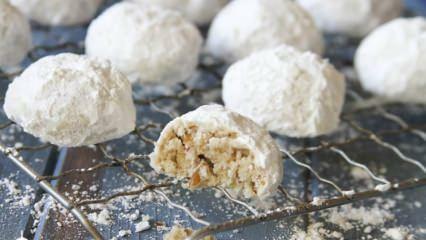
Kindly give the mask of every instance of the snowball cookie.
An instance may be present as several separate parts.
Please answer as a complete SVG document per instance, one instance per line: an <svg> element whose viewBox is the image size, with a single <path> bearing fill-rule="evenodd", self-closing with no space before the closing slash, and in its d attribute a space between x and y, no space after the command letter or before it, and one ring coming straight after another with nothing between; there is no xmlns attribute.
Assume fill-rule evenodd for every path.
<svg viewBox="0 0 426 240"><path fill-rule="evenodd" d="M214 17L228 2L228 0L134 0L141 3L146 4L148 3L171 9L178 11L183 14L186 18L195 23L199 25L205 25L209 23Z"/></svg>
<svg viewBox="0 0 426 240"><path fill-rule="evenodd" d="M254 197L265 198L272 194L281 182L283 174L283 161L278 147L267 131L252 121L219 105L206 105L175 119L168 124L162 132L151 155L151 166L158 172L180 178L189 178L189 189L216 186L221 186L247 198Z"/></svg>
<svg viewBox="0 0 426 240"><path fill-rule="evenodd" d="M30 26L27 20L17 9L12 6L5 0L0 0L0 67L11 67L15 66L21 62L25 57L32 46L31 41L31 33Z"/></svg>
<svg viewBox="0 0 426 240"><path fill-rule="evenodd" d="M335 129L338 125L345 94L345 84L344 77L330 64L311 52L301 52L289 46L283 45L277 48L263 51L254 54L247 58L232 65L225 75L223 82L223 97L226 107L252 119L269 130L292 137L312 137L328 133Z"/></svg>
<svg viewBox="0 0 426 240"><path fill-rule="evenodd" d="M378 28L363 40L356 53L355 60L355 67L363 88L373 93L392 101L420 103L426 103L426 19L419 17L418 18L398 19L392 21Z"/></svg>
<svg viewBox="0 0 426 240"><path fill-rule="evenodd" d="M116 66L129 77L131 81L166 83L175 83L184 81L191 76L197 65L202 42L202 38L197 28L177 12L154 6L145 5L134 2L121 2L112 6L90 24L86 40L86 51L88 55L109 59Z"/></svg>
<svg viewBox="0 0 426 240"><path fill-rule="evenodd" d="M297 0L297 2L305 8L313 17L320 28L327 32L345 34L355 37L362 37L378 26L401 15L403 7L402 0Z"/></svg>
<svg viewBox="0 0 426 240"><path fill-rule="evenodd" d="M323 41L321 33L316 27L312 19L300 6L289 0L235 0L228 4L217 16L214 20L209 31L206 46L207 51L215 57L231 63L243 58L256 51L276 47L282 44L292 45L302 50L307 50L315 52L319 54L323 53Z"/></svg>
<svg viewBox="0 0 426 240"><path fill-rule="evenodd" d="M10 0L10 2L22 11L27 17L36 22L43 25L54 26L65 26L82 24L88 22L93 17L100 6L103 0Z"/></svg>
<svg viewBox="0 0 426 240"><path fill-rule="evenodd" d="M68 53L45 57L31 65L18 77L10 84L6 94L4 108L8 117L23 127L25 131L53 144L72 147L93 144L121 137L134 129L136 117L134 104L132 98L131 85L125 76L112 67L108 61L90 58Z"/></svg>

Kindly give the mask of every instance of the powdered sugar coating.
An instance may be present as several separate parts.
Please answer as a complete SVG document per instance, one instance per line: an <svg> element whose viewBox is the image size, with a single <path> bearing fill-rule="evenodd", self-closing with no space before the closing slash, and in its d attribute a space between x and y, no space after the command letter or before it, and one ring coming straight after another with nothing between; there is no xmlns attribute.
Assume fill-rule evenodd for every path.
<svg viewBox="0 0 426 240"><path fill-rule="evenodd" d="M394 20L378 28L363 40L356 53L355 60L355 66L362 85L365 89L373 93L393 101L420 103L426 103L426 68L423 66L426 61L426 19L419 17L415 18L401 19Z"/></svg>
<svg viewBox="0 0 426 240"><path fill-rule="evenodd" d="M228 4L215 18L209 31L206 46L208 52L218 58L231 63L243 58L256 51L276 47L282 44L286 44L291 45L302 50L308 50L320 54L323 52L324 45L321 33L316 27L313 20L307 12L303 10L300 6L289 0L235 0Z"/></svg>
<svg viewBox="0 0 426 240"><path fill-rule="evenodd" d="M65 26L82 24L88 22L93 17L103 1L104 0L10 0L10 2L18 8L29 18L43 25L56 26Z"/></svg>
<svg viewBox="0 0 426 240"><path fill-rule="evenodd" d="M183 14L186 18L198 25L204 25L209 23L214 17L228 2L228 0L134 0L144 4L152 4L176 10Z"/></svg>
<svg viewBox="0 0 426 240"><path fill-rule="evenodd" d="M184 81L192 75L198 63L198 57L202 42L202 38L197 28L178 13L158 7L145 5L132 2L121 2L112 6L92 22L89 27L86 39L86 51L88 55L108 59L119 69L128 76L132 82L156 82L165 84Z"/></svg>
<svg viewBox="0 0 426 240"><path fill-rule="evenodd" d="M401 15L403 4L401 0L317 0L297 0L297 2L307 10L313 17L317 25L326 32L344 34L356 37L363 37L376 27Z"/></svg>
<svg viewBox="0 0 426 240"><path fill-rule="evenodd" d="M31 33L30 26L27 20L17 9L12 6L5 0L0 0L0 67L7 67L14 66L21 62L24 58L32 46L31 41Z"/></svg>
<svg viewBox="0 0 426 240"><path fill-rule="evenodd" d="M252 119L269 130L292 137L311 137L328 133L338 126L340 114L344 100L345 90L344 77L330 64L316 55L308 52L301 52L291 47L284 45L277 48L263 51L253 54L247 58L232 65L224 77L222 94L226 107Z"/></svg>
<svg viewBox="0 0 426 240"><path fill-rule="evenodd" d="M108 61L93 59L83 56L67 53L45 57L32 64L18 77L10 84L6 94L4 108L8 117L23 127L25 131L53 144L72 147L93 144L121 137L134 129L136 117L134 104L132 98L131 86L125 76L112 67Z"/></svg>
<svg viewBox="0 0 426 240"><path fill-rule="evenodd" d="M254 155L253 164L263 170L263 175L265 182L264 187L257 192L257 196L261 198L267 197L273 194L282 180L283 174L283 162L279 148L273 139L265 129L261 127L251 120L227 109L220 105L215 104L213 105L204 105L175 119L167 124L163 130L158 140L154 151L151 156L151 165L157 172L162 172L159 162L162 156L159 146L165 143L167 134L178 124L189 125L194 125L203 130L215 132L213 131L225 130L236 133L236 137L231 144L236 145L249 150Z"/></svg>

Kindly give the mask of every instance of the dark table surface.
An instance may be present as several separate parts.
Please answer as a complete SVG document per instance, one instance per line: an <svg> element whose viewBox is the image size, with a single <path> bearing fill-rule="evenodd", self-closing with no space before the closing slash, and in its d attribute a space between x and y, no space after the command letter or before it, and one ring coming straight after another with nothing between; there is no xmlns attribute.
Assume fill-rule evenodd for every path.
<svg viewBox="0 0 426 240"><path fill-rule="evenodd" d="M51 202L34 182L2 154L0 160L0 240L18 239L22 232L27 239L88 239L89 237L82 227L59 208L57 204ZM242 229L217 235L217 239L290 239L296 229L307 231L321 224L323 229L340 232L343 239L388 239L382 230L394 227L406 227L414 239L426 239L426 188L417 188L399 194L387 195L383 198L356 203L353 208L391 205L388 211L396 217L381 225L373 226L371 232L365 230L365 226L361 224L346 231L330 223L330 215L320 212L300 217L260 224ZM106 205L112 220L110 225L96 225L106 239L120 238L120 231L130 230L131 234L122 239L161 239L163 234L177 222L188 227L197 228L201 227L182 211L169 207L167 203L152 197L152 193L145 193L138 196ZM119 167L110 167L92 173L74 174L51 182L61 191L76 201L105 196L127 189L137 188L141 185ZM21 152L23 157L40 175L57 175L73 169L88 168L108 161L98 149L90 147L67 149L49 147L42 150ZM370 141L360 141L343 147L347 155L366 165L375 172L393 181L402 180L411 177L424 177L424 173L414 166L403 162L395 153ZM244 208L232 204L220 197L215 196L215 191L206 190L190 193L175 186L166 191L173 201L184 203L190 208L199 213L210 222L216 223L249 214ZM329 150L300 157L302 161L308 162L319 174L335 181L344 189L362 190L372 186L372 181L354 177L355 169ZM71 42L81 44L85 35L85 27L61 28L49 28L33 25L35 46L46 46L33 51L32 58L68 51L83 53L81 46L60 43ZM290 161L286 161L284 186L301 199L308 201L316 197L325 197L336 196L336 191L321 183L307 170L299 167ZM341 69L349 70L357 40L346 40L336 36L328 36L328 46L327 57ZM424 140L410 133L401 133L384 139L399 148L402 152L410 157L426 163L426 145ZM178 101L159 101L156 106L162 109L170 109L177 114L181 114L202 104L214 101L220 102L220 91L213 90L200 96L189 97ZM124 157L131 153L145 154L150 152L153 147L133 136L128 136L122 139L108 143L107 148L114 155ZM390 105L387 110L401 117L411 125L426 124L426 110L425 106L400 105ZM352 117L364 127L376 131L386 129L397 129L398 125L386 120L374 111L362 111ZM36 139L24 133L15 125L1 131L1 143L13 147L18 142L26 146L34 146L42 144ZM169 114L153 110L153 106L138 105L138 124L142 125L151 122L167 123L170 119ZM199 77L187 83L190 86L209 87L218 85L218 80L212 72L200 71ZM282 146L292 149L319 143L320 139L298 140L276 136ZM422 0L406 0L407 14L426 15L426 3ZM176 86L171 90L157 87L139 88L134 91L139 98L165 91L176 91L180 88ZM349 138L355 133L343 125L341 130L336 134L321 140L336 141ZM135 233L135 223L142 221L144 214L150 217L151 230ZM141 161L139 165L132 165L133 170L157 180L145 161ZM3 96L9 82L7 78L0 80L0 92ZM10 194L10 181L14 182L21 193L17 194ZM85 211L98 213L103 206L99 206ZM348 87L357 90L357 83L353 80ZM153 130L150 137L156 138L159 131ZM7 122L5 115L1 114L1 122ZM330 235L324 239L338 239ZM286 202L279 202L285 206L292 203ZM32 59L27 59L25 65L31 63ZM129 216L139 211L139 215Z"/></svg>

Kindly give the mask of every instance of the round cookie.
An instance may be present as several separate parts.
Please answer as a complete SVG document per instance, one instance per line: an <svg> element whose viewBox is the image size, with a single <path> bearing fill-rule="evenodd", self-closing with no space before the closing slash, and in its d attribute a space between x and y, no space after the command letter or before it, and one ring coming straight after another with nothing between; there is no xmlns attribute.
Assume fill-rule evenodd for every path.
<svg viewBox="0 0 426 240"><path fill-rule="evenodd" d="M171 9L178 11L184 15L188 19L194 23L198 25L205 25L211 22L211 21L215 16L228 2L228 0L133 0L140 3L147 4L152 4Z"/></svg>
<svg viewBox="0 0 426 240"><path fill-rule="evenodd" d="M27 19L14 7L9 4L7 0L0 0L0 67L13 67L20 63L25 57L31 48L32 47L31 40L32 42L30 26Z"/></svg>
<svg viewBox="0 0 426 240"><path fill-rule="evenodd" d="M360 45L356 53L355 60L355 66L358 76L363 88L375 94L391 101L419 103L426 103L426 69L425 65L426 61L426 20L420 16L416 18L400 19L394 20L378 28L365 38Z"/></svg>
<svg viewBox="0 0 426 240"><path fill-rule="evenodd" d="M132 82L169 84L181 82L188 79L193 73L198 63L198 58L202 42L202 38L197 28L177 12L154 6L140 4L133 2L121 2L112 6L104 12L90 24L86 40L86 54L110 60L117 68L127 75Z"/></svg>
<svg viewBox="0 0 426 240"><path fill-rule="evenodd" d="M134 130L136 117L135 108L132 98L131 85L124 75L119 72L106 61L68 53L45 57L32 64L18 77L10 84L6 93L4 108L5 112L10 119L23 127L25 131L48 142L61 146L73 147L94 144L121 137Z"/></svg>
<svg viewBox="0 0 426 240"><path fill-rule="evenodd" d="M254 52L268 48L276 47L282 44L291 45L299 49L306 51L310 51L321 54L324 47L322 35L315 25L314 21L308 13L297 4L289 0L234 0L225 7L216 17L213 22L209 31L206 46L207 51L212 55L217 58L227 62L232 63L249 55Z"/></svg>
<svg viewBox="0 0 426 240"><path fill-rule="evenodd" d="M288 46L284 45L277 48L258 52L232 65L224 76L222 96L226 107L252 119L269 130L292 137L313 137L331 132L338 126L339 118L344 100L345 92L345 84L344 77L330 64L313 53L300 51Z"/></svg>
<svg viewBox="0 0 426 240"><path fill-rule="evenodd" d="M156 144L154 151L151 155L151 166L158 172L178 178L189 178L189 188L193 189L206 187L221 186L247 198L265 198L273 194L282 180L283 172L283 161L278 147L267 131L249 119L218 105L206 105L173 120L164 128Z"/></svg>
<svg viewBox="0 0 426 240"><path fill-rule="evenodd" d="M403 5L401 0L297 0L297 2L307 10L313 17L317 25L326 32L344 34L355 37L363 37L376 27L401 15Z"/></svg>
<svg viewBox="0 0 426 240"><path fill-rule="evenodd" d="M55 26L66 26L83 24L90 21L104 0L9 0L14 5L30 19L42 25Z"/></svg>

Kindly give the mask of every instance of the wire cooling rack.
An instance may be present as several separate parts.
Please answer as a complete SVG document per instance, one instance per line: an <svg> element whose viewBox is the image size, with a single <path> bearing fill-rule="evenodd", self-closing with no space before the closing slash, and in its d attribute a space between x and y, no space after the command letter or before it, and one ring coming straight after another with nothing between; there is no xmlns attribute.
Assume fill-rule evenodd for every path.
<svg viewBox="0 0 426 240"><path fill-rule="evenodd" d="M386 140L390 137L403 135L418 140L424 148L426 140L426 122L410 124L402 117L413 107L419 112L426 113L426 108L422 106L409 106L400 104L378 105L373 101L364 99L368 95L361 91L353 75L347 74L348 82L347 101L339 130L331 136L307 140L302 144L290 147L282 147L284 161L290 161L300 168L306 170L322 184L334 190L324 194L323 199L302 199L290 193L291 189L283 184L277 190L277 202L287 202L268 210L257 209L251 204L241 199L236 199L224 189L218 188L229 201L247 210L247 215L218 223L210 222L201 217L187 205L174 200L169 195L167 188L180 188L180 184L167 177L153 183L146 175L148 156L160 131L168 121L204 102L220 101L221 80L226 67L221 64L213 62L209 57L204 56L199 64L197 77L185 83L170 87L137 87L134 92L134 97L138 110L138 126L130 135L137 138L144 150L136 153L119 154L121 148L113 147L108 143L95 145L96 149L102 154L104 161L88 168L73 169L50 176L42 176L35 172L28 163L30 159L24 159L21 154L27 151L36 152L53 146L43 143L33 146L16 146L12 144L0 143L0 151L36 182L48 194L68 210L69 210L94 239L104 239L98 230L88 218L84 206L109 202L122 196L136 196L146 192L151 192L164 200L173 208L179 209L201 227L195 230L190 239L199 239L205 236L277 219L282 219L330 208L374 197L382 196L388 193L417 187L426 186L426 170L422 161L411 157L400 148L399 144ZM96 198L72 200L51 185L51 181L73 176L88 174L119 167L136 180L140 188L132 191L122 191ZM395 155L402 164L412 165L420 173L418 178L409 173L405 179L392 181L385 176L381 176L358 159L354 159L345 149L361 142L369 142L372 147L384 149ZM325 152L332 153L350 166L359 168L366 172L376 184L373 188L357 192L353 188L341 187L338 182L332 180L332 176L324 176L305 160ZM26 64L33 62L43 56L68 51L79 53L84 53L82 42L71 38L65 41L49 29L35 26L35 34L42 34L53 40L53 44L36 46L30 53ZM380 117L383 126L373 128L365 127L362 120ZM349 64L338 52L332 53L340 58L335 64L342 70ZM21 70L15 72L3 73L0 76L5 82L20 74ZM7 129L16 124L8 120L0 124L0 129ZM345 41L332 42L333 46L349 44ZM281 136L274 136L281 142L292 141ZM84 34L84 29L74 30Z"/></svg>

